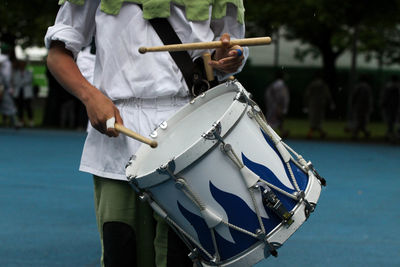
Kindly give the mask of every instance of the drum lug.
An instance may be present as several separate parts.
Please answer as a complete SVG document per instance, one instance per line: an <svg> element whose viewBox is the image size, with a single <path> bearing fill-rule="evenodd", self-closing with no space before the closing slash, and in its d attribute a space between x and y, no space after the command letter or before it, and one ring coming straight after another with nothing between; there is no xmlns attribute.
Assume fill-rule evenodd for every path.
<svg viewBox="0 0 400 267"><path fill-rule="evenodd" d="M137 192L135 193L141 194L142 192L143 191L139 188L138 183L136 179L137 176L135 175L131 175L127 176L127 178L129 185Z"/></svg>
<svg viewBox="0 0 400 267"><path fill-rule="evenodd" d="M148 194L147 193L143 193L139 195L139 199L143 202L147 202L150 198Z"/></svg>
<svg viewBox="0 0 400 267"><path fill-rule="evenodd" d="M188 257L192 260L194 267L202 267L201 261L200 260L200 256L199 252L197 248L193 248L191 252L188 255Z"/></svg>
<svg viewBox="0 0 400 267"><path fill-rule="evenodd" d="M257 236L257 238L263 242L264 242L265 245L264 256L266 259L269 255L273 255L275 257L279 256L278 255L278 253L276 249L280 247L280 245L276 246L272 243L269 242L266 235L262 230L258 229L256 232Z"/></svg>
<svg viewBox="0 0 400 267"><path fill-rule="evenodd" d="M235 100L242 103L246 103L248 102L248 98L243 91L241 91L237 93L234 99Z"/></svg>
<svg viewBox="0 0 400 267"><path fill-rule="evenodd" d="M306 219L308 219L311 213L314 212L316 205L315 203L309 203L307 200L303 199L304 205L305 203L305 208L304 212L305 212Z"/></svg>
<svg viewBox="0 0 400 267"><path fill-rule="evenodd" d="M322 186L326 186L326 179L319 175L319 174L316 170L311 162L309 162L308 161L307 166L312 172L320 182Z"/></svg>
<svg viewBox="0 0 400 267"><path fill-rule="evenodd" d="M222 141L221 133L222 129L221 124L219 121L218 123L214 123L211 129L211 130L206 133L202 134L202 136L204 139L211 140L216 140Z"/></svg>
<svg viewBox="0 0 400 267"><path fill-rule="evenodd" d="M157 172L161 174L165 174L169 175L172 179L176 180L175 174L174 174L176 166L175 163L174 159L172 159L172 160L165 164L160 166L157 170Z"/></svg>
<svg viewBox="0 0 400 267"><path fill-rule="evenodd" d="M315 209L316 204L314 203L309 203L305 198L305 192L303 191L299 191L301 192L296 192L295 195L296 195L299 202L303 202L305 206L305 208L304 210L306 219L308 219L310 215Z"/></svg>

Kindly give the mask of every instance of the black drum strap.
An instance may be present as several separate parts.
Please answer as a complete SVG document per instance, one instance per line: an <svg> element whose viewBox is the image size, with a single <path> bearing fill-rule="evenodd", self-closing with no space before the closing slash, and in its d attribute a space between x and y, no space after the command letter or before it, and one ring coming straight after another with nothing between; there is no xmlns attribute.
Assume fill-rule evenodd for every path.
<svg viewBox="0 0 400 267"><path fill-rule="evenodd" d="M183 76L190 91L193 85L193 74L195 70L195 66L190 56L187 51L170 51L169 53L182 73ZM155 18L149 20L150 23L164 44L164 45L175 44L181 44L181 41L167 19L165 18Z"/></svg>
<svg viewBox="0 0 400 267"><path fill-rule="evenodd" d="M203 78L207 76L205 76L202 57L200 57L194 62L187 51L168 51L181 72L189 89L189 91L192 96L196 96L202 92L206 91L210 88L210 84ZM164 45L176 44L180 44L182 43L175 31L169 22L166 18L155 18L148 20L160 38ZM139 5L141 9L142 9L142 5ZM214 84L211 86L215 86Z"/></svg>

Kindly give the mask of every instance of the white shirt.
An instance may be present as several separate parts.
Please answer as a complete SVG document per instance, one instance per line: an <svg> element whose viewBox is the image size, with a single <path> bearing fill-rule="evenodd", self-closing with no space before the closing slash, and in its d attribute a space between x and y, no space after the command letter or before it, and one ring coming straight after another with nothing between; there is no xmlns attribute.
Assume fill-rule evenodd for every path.
<svg viewBox="0 0 400 267"><path fill-rule="evenodd" d="M49 28L45 37L45 44L48 49L52 40L59 40L64 42L66 46L76 57L83 47L88 46L94 34L96 45L96 60L93 84L112 100L116 103L126 127L146 136L162 122L172 115L188 101L188 90L182 74L168 52L147 53L143 55L138 53L138 48L142 46L161 46L162 42L148 21L142 18L142 12L138 5L131 3L124 3L118 15L109 15L100 11L100 0L85 1L84 7L66 2L60 9L56 19L55 25ZM108 178L126 180L124 166L139 147L140 143L125 136L121 135L117 138L110 138L89 127L88 136L86 140L81 161L80 170ZM171 15L168 19L170 23L183 43L219 40L220 36L225 32L229 33L232 39L244 38L245 26L236 21L236 7L228 5L227 16L222 19L192 22L186 20L184 8L171 4ZM206 51L194 50L189 52L192 58L196 58ZM244 49L244 57L248 57L248 49ZM138 101L134 99L150 99L145 102Z"/></svg>
<svg viewBox="0 0 400 267"><path fill-rule="evenodd" d="M142 18L142 12L139 6L133 3L124 3L118 15L110 15L100 11L100 0L85 1L84 6L79 6L66 2L61 8L57 16L55 25L49 28L45 37L45 43L48 48L52 39L65 42L67 49L72 51L75 56L81 51L82 47L89 45L93 35L96 34L96 52L97 60L94 75L94 85L113 100L130 98L134 97L141 98L152 98L161 96L180 95L187 95L187 88L181 73L168 52L139 54L138 48L142 46L161 46L162 42L148 21ZM237 22L236 17L236 8L228 4L226 17L222 19L193 22L187 21L182 7L172 5L169 21L183 43L211 41L218 40L221 35L226 32L230 33L232 39L244 38L244 25ZM205 51L197 50L189 51L193 59L199 56ZM95 20L96 24L87 22ZM244 55L247 56L247 48Z"/></svg>
<svg viewBox="0 0 400 267"><path fill-rule="evenodd" d="M93 84L93 80L95 64L96 56L90 52L91 48L91 46L89 46L85 48L77 55L76 61L76 65L77 63L79 69L86 80Z"/></svg>

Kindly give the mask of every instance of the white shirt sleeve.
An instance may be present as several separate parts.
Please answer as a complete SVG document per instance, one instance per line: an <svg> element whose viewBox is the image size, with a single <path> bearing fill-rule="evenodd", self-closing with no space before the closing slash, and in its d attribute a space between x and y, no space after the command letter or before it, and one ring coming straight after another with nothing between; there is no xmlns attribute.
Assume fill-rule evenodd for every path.
<svg viewBox="0 0 400 267"><path fill-rule="evenodd" d="M52 41L56 40L64 42L66 48L72 52L75 58L82 48L90 44L95 31L95 15L100 3L100 0L85 1L83 6L72 4L69 1L62 5L57 15L54 26L48 28L45 38L45 45L48 49Z"/></svg>
<svg viewBox="0 0 400 267"><path fill-rule="evenodd" d="M211 21L211 28L213 31L215 36L214 40L217 42L224 33L229 33L231 39L240 39L244 38L245 34L245 24L240 24L237 20L237 8L233 5L228 4L227 7L226 16L220 19L216 19ZM243 53L244 59L242 64L237 71L237 72L230 74L225 73L215 70L215 73L219 81L226 80L230 76L238 73L242 70L249 55L249 51L248 47L243 47Z"/></svg>

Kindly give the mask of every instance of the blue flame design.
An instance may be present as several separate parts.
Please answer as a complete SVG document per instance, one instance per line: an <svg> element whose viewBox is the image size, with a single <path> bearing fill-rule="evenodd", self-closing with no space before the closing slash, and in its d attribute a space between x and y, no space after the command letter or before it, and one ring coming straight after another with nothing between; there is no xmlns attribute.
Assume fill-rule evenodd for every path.
<svg viewBox="0 0 400 267"><path fill-rule="evenodd" d="M222 207L225 211L228 217L228 222L246 230L255 233L260 227L256 214L243 199L231 193L223 191L218 188L210 181L209 184L211 193L214 198ZM222 237L219 233L215 231L215 237L222 262L223 261L235 256L249 248L259 240L232 228L228 228L235 243L231 242ZM213 255L215 252L210 231L204 219L200 216L189 211L177 201L177 204L182 215L186 218L196 231L200 243L207 252ZM261 164L252 161L242 153L243 164L262 179L288 192L293 193L293 189L287 188L269 168ZM308 183L308 177L294 162L289 162L296 180L301 190L305 190ZM267 233L274 229L282 220L267 208L265 210L269 218L261 218ZM297 203L296 201L274 190L277 196L288 210L292 210ZM281 160L288 178L290 176L289 171L280 154L277 150L271 139L260 129L267 143L275 152ZM201 252L205 260L207 256Z"/></svg>
<svg viewBox="0 0 400 267"><path fill-rule="evenodd" d="M293 172L297 182L301 190L305 190L306 187L308 183L308 175L305 174L302 169L301 169L295 164L291 161L289 163ZM272 141L265 133L261 128L260 130L264 138L268 144L275 152L279 157L284 165L284 168L287 176L290 177L290 174L288 169L282 157Z"/></svg>
<svg viewBox="0 0 400 267"><path fill-rule="evenodd" d="M187 210L183 205L182 206L178 200L177 203L179 209L182 214L189 222L192 225L196 232L200 243L206 251L213 255L215 252L212 241L212 239L210 231L204 219L201 217Z"/></svg>
<svg viewBox="0 0 400 267"><path fill-rule="evenodd" d="M257 175L262 179L290 193L294 193L296 191L289 188L284 185L269 168L261 164L252 161L242 152L242 158L244 165ZM290 165L296 180L301 190L305 190L308 183L308 176L294 163L290 160L289 165ZM298 202L274 190L274 192L288 210L292 210ZM275 152L280 158L284 168L287 176L290 177L289 171L280 154L271 139L260 129L267 143ZM291 179L288 180L292 183Z"/></svg>
<svg viewBox="0 0 400 267"><path fill-rule="evenodd" d="M236 195L223 191L218 188L210 181L210 191L215 200L223 207L228 217L228 222L246 230L255 233L260 227L256 213L248 206L246 202ZM258 239L231 228L229 228L230 233L235 243L231 242L222 237L218 232L215 232L216 242L217 242L221 260L226 260L244 251L257 242L258 242ZM212 240L209 228L203 218L191 212L182 206L178 200L178 206L182 214L191 224L195 229L201 245L212 255L215 251L212 244ZM269 212L268 214L270 218L262 218L263 223L266 230L268 232L275 228L281 221L275 214Z"/></svg>
<svg viewBox="0 0 400 267"><path fill-rule="evenodd" d="M260 229L260 225L258 220L257 215L248 205L243 199L234 194L221 190L214 185L210 182L210 190L214 198L224 209L228 217L228 222L239 227L247 230L251 232L255 233L257 229ZM255 239L248 235L230 228L231 235L236 243L240 243L247 248L248 247L255 243ZM262 218L263 223L266 230L268 232L275 228L280 222L280 219L273 213L269 212L268 214L269 218Z"/></svg>

